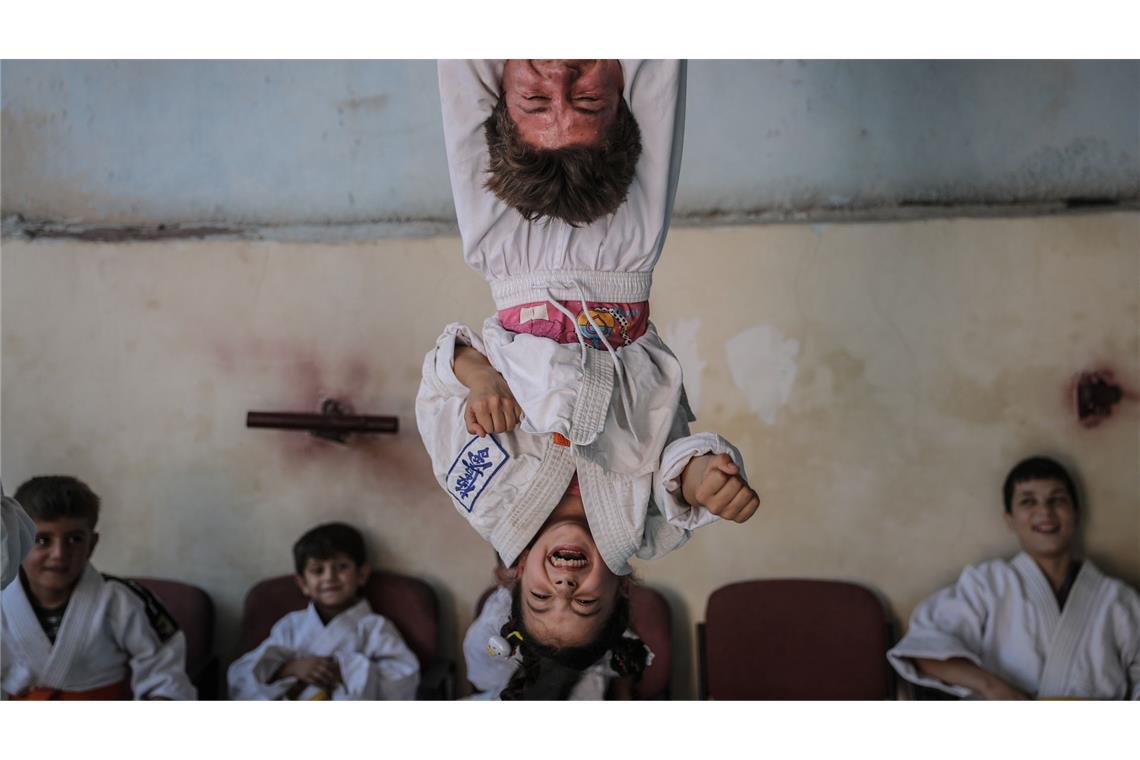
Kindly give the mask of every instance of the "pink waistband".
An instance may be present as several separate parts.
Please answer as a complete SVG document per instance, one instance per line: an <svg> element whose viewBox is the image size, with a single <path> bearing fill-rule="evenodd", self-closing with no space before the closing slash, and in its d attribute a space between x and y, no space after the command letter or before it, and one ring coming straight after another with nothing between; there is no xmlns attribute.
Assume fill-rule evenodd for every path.
<svg viewBox="0 0 1140 760"><path fill-rule="evenodd" d="M529 334L547 338L562 343L577 343L575 324L579 326L587 344L596 349L604 350L604 345L587 316L583 311L581 301L558 301L562 306L575 316L574 322L548 301L540 301L507 308L498 312L499 319L504 328L512 332ZM649 305L647 301L633 303L587 302L589 315L610 344L615 349L632 343L646 333L649 317Z"/></svg>

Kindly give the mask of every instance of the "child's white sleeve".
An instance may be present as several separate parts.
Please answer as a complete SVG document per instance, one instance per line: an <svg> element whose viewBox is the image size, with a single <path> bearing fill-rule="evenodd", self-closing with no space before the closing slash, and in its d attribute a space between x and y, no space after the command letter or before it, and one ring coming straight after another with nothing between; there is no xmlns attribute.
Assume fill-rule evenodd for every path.
<svg viewBox="0 0 1140 760"><path fill-rule="evenodd" d="M341 651L335 655L339 666L342 682L334 692L334 699L369 700L414 700L420 678L418 659L406 644L395 625L380 615L370 615L360 624L367 627L364 652Z"/></svg>
<svg viewBox="0 0 1140 760"><path fill-rule="evenodd" d="M506 686L518 665L517 661L506 655L492 655L486 648L492 636L499 635L502 627L510 616L511 594L505 587L499 587L488 597L479 616L468 628L464 638L463 649L468 681L488 698L494 698Z"/></svg>
<svg viewBox="0 0 1140 760"><path fill-rule="evenodd" d="M465 415L469 391L454 375L454 356L457 345L468 345L482 352L484 348L481 337L462 324L454 323L447 326L432 350L427 353L423 363L421 383L416 396L416 422L422 441L431 459L433 472L440 487L450 494L447 483L448 475L457 454L472 437L467 431ZM470 515L463 506L455 501L458 512L470 521Z"/></svg>
<svg viewBox="0 0 1140 760"><path fill-rule="evenodd" d="M197 694L185 670L186 656L185 636L155 596L134 582L113 578L107 582L117 584L114 612L111 617L117 643L130 656L131 688L135 699L195 700Z"/></svg>
<svg viewBox="0 0 1140 760"><path fill-rule="evenodd" d="M484 189L489 160L483 124L491 114L499 98L503 60L440 60L437 66L444 136L455 211L466 258L481 241L483 232L492 227L507 208L494 194Z"/></svg>
<svg viewBox="0 0 1140 760"><path fill-rule="evenodd" d="M433 348L426 354L422 369L421 387L417 399L422 398L431 403L438 403L436 399L445 400L457 398L465 402L469 389L460 382L454 372L456 345L471 346L486 356L486 350L481 336L462 323L451 323L446 326Z"/></svg>
<svg viewBox="0 0 1140 760"><path fill-rule="evenodd" d="M674 440L666 446L662 454L661 468L654 478L654 500L663 515L670 524L691 531L720 519L701 505L690 506L683 499L680 479L685 468L694 457L707 454L728 454L739 469L739 477L748 482L741 454L733 445L721 436L711 433L696 433Z"/></svg>
<svg viewBox="0 0 1140 760"><path fill-rule="evenodd" d="M273 676L295 655L292 644L292 628L290 616L287 615L275 624L268 638L257 647L234 661L227 672L230 700L274 700L283 698L299 681L292 677L273 680Z"/></svg>
<svg viewBox="0 0 1140 760"><path fill-rule="evenodd" d="M32 546L35 534L35 524L23 509L21 505L13 499L3 494L2 484L0 487L0 548L2 567L2 578L0 578L0 588L6 587L17 575L21 562Z"/></svg>
<svg viewBox="0 0 1140 760"><path fill-rule="evenodd" d="M687 62L682 60L643 60L624 62L626 85L625 97L639 127L643 149L636 168L635 180L629 191L626 202L615 214L609 223L619 226L639 225L643 229L657 232L652 262L656 263L669 228L675 195L678 186L683 144L685 113Z"/></svg>

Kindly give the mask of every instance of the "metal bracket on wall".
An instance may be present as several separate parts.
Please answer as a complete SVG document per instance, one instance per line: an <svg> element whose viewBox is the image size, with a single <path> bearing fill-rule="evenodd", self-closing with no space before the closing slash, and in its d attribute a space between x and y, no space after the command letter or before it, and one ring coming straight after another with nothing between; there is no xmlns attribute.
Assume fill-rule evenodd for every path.
<svg viewBox="0 0 1140 760"><path fill-rule="evenodd" d="M322 399L320 413L272 412L248 411L246 421L247 428L260 428L290 430L305 430L320 438L343 444L347 443L349 435L356 433L373 434L398 432L398 417L391 416L355 415L347 404L331 398Z"/></svg>

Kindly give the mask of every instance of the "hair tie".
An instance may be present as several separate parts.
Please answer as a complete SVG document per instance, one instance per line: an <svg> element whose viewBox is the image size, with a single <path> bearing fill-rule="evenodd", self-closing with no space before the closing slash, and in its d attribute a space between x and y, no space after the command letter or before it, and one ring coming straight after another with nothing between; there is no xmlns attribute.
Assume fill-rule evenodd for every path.
<svg viewBox="0 0 1140 760"><path fill-rule="evenodd" d="M519 631L514 630L507 633L505 637L500 635L491 635L486 646L486 651L493 657L504 657L511 655L511 646L508 640L516 637L521 644L523 637Z"/></svg>

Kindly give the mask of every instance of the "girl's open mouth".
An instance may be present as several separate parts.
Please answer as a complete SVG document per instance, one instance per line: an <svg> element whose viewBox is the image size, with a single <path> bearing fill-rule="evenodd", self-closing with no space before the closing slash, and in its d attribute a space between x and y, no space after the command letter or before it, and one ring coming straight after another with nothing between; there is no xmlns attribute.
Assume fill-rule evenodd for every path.
<svg viewBox="0 0 1140 760"><path fill-rule="evenodd" d="M574 569L586 567L589 563L586 553L578 547L572 546L559 546L550 552L547 559L554 568Z"/></svg>

